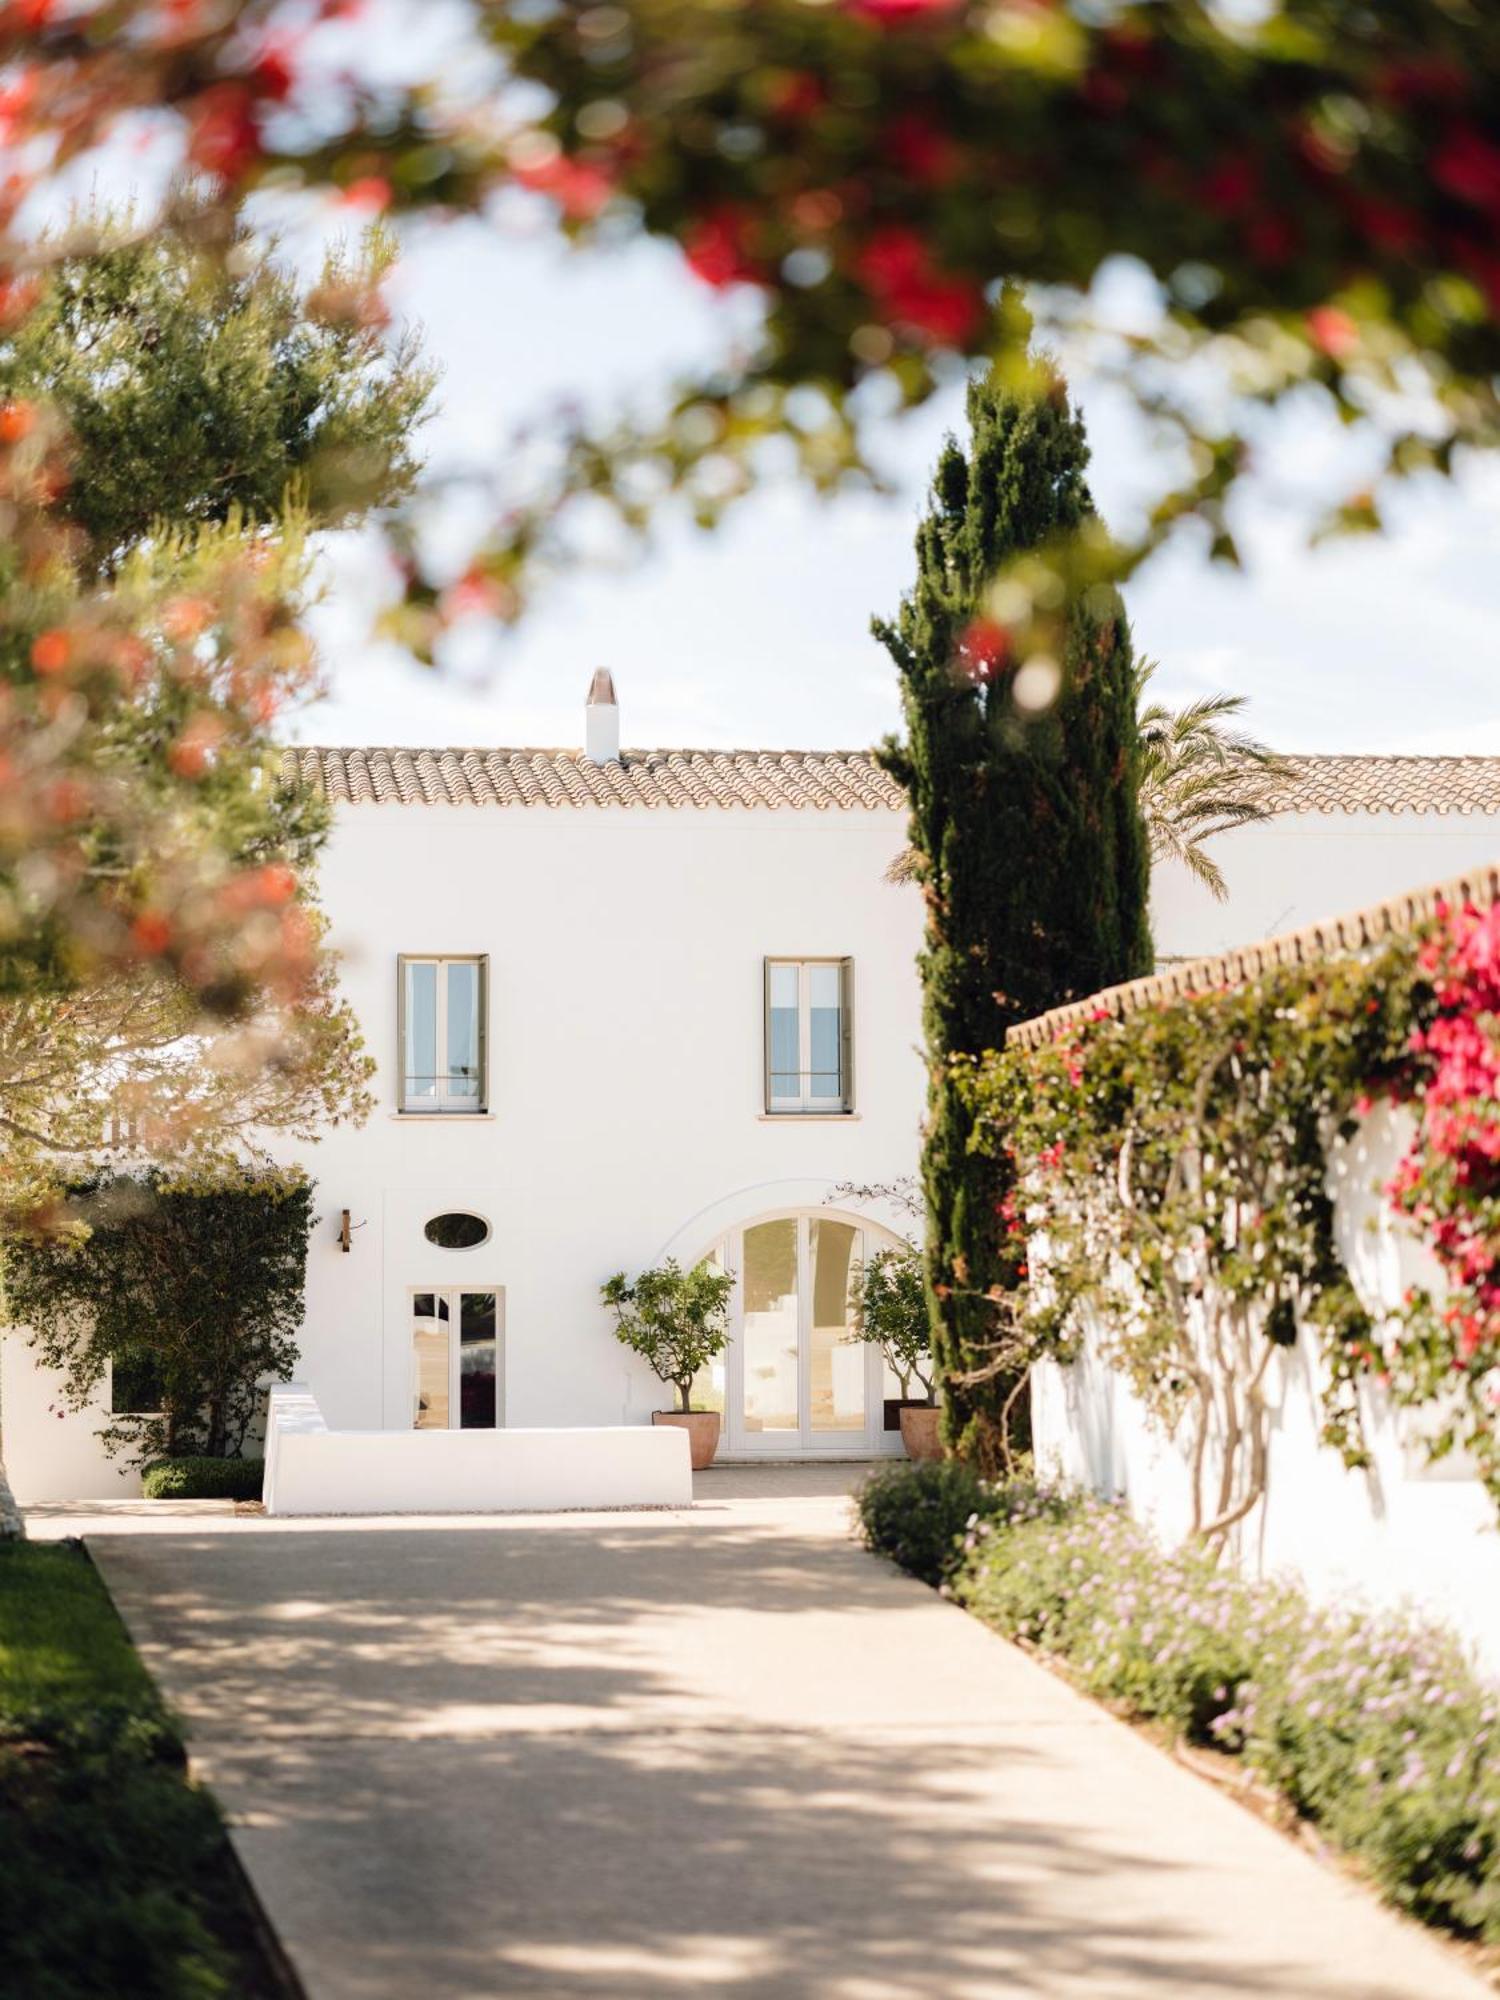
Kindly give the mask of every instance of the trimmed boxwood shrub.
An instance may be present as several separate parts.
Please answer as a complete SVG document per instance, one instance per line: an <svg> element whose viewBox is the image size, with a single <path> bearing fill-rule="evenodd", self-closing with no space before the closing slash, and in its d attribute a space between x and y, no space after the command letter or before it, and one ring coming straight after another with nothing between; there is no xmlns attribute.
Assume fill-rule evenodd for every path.
<svg viewBox="0 0 1500 2000"><path fill-rule="evenodd" d="M867 1545L935 1588L951 1579L973 1543L977 1523L1059 1517L1068 1503L1060 1497L1025 1481L987 1482L966 1462L952 1460L897 1462L870 1475L855 1498Z"/></svg>
<svg viewBox="0 0 1500 2000"><path fill-rule="evenodd" d="M946 1579L956 1566L966 1522L982 1506L985 1484L971 1466L956 1459L919 1462L897 1462L870 1475L855 1497L866 1544L933 1587Z"/></svg>
<svg viewBox="0 0 1500 2000"><path fill-rule="evenodd" d="M263 1458L235 1459L192 1456L158 1460L144 1470L142 1478L143 1495L149 1499L223 1498L238 1500L260 1500L265 1466Z"/></svg>

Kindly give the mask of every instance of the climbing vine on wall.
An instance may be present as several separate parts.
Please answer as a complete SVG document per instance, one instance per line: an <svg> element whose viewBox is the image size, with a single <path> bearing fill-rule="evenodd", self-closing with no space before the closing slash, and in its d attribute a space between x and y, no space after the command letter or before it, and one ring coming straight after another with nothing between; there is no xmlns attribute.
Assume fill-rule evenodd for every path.
<svg viewBox="0 0 1500 2000"><path fill-rule="evenodd" d="M1500 913L1440 910L1431 924L1369 956L1273 970L1254 981L1117 1018L1107 1007L1038 1047L1012 1047L973 1073L980 1146L1021 1178L1021 1195L1000 1198L1007 1227L1036 1241L1021 1319L1030 1358L1073 1355L1083 1306L1094 1306L1105 1352L1157 1419L1187 1437L1197 1535L1218 1546L1264 1494L1268 1467L1267 1377L1275 1350L1309 1327L1319 1336L1324 1437L1353 1465L1365 1461L1360 1383L1376 1382L1399 1404L1424 1408L1423 1433L1434 1456L1463 1447L1500 1504L1500 1107ZM1414 1288L1397 1314L1377 1325L1357 1295L1335 1246L1328 1152L1383 1097L1411 1108L1415 1136L1387 1194L1436 1252L1448 1283L1441 1297Z"/></svg>

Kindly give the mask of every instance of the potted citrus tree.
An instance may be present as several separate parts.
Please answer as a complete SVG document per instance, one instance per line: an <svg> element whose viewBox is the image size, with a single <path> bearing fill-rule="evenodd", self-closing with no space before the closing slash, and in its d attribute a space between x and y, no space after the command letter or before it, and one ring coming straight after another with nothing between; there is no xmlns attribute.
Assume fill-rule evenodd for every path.
<svg viewBox="0 0 1500 2000"><path fill-rule="evenodd" d="M929 1319L920 1251L908 1243L875 1252L858 1272L851 1299L855 1339L878 1346L900 1385L899 1427L907 1455L913 1459L938 1459L943 1453L935 1391L935 1371L928 1351Z"/></svg>
<svg viewBox="0 0 1500 2000"><path fill-rule="evenodd" d="M677 1426L688 1431L692 1467L699 1470L711 1464L719 1444L721 1417L718 1411L691 1407L693 1379L728 1345L732 1277L702 1262L685 1271L671 1258L662 1265L642 1272L633 1280L618 1272L601 1287L602 1301L615 1311L617 1340L646 1360L658 1377L678 1391L680 1407L653 1413L653 1424Z"/></svg>

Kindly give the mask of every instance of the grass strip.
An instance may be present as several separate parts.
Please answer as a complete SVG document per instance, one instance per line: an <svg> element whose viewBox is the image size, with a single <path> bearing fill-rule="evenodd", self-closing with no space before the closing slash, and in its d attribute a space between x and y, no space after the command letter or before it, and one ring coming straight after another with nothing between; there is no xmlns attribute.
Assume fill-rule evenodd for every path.
<svg viewBox="0 0 1500 2000"><path fill-rule="evenodd" d="M262 1944L258 1919L211 1796L188 1778L182 1740L81 1544L0 1542L0 1935L6 2000L90 2000L135 1994L165 2000L288 2000L287 1977Z"/></svg>

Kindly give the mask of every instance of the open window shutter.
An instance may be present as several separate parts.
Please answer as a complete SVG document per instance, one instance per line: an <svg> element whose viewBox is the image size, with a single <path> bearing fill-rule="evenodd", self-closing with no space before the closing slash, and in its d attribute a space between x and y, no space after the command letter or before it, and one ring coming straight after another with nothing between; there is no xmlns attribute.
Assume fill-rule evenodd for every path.
<svg viewBox="0 0 1500 2000"><path fill-rule="evenodd" d="M488 954L483 954L478 960L478 1017L477 1040L479 1075L479 1109L485 1113L491 1109L488 1060L490 992L490 963Z"/></svg>
<svg viewBox="0 0 1500 2000"><path fill-rule="evenodd" d="M396 1103L398 1109L406 1108L407 1044L406 1005L406 958L398 954L396 967L397 981L397 1051Z"/></svg>
<svg viewBox="0 0 1500 2000"><path fill-rule="evenodd" d="M854 1091L852 1015L853 1007L853 958L845 958L840 963L841 1080L843 1108L850 1112L854 1107Z"/></svg>
<svg viewBox="0 0 1500 2000"><path fill-rule="evenodd" d="M763 1110L769 1114L772 1109L771 1059L771 959L763 958L763 999L762 1014L763 1066Z"/></svg>

